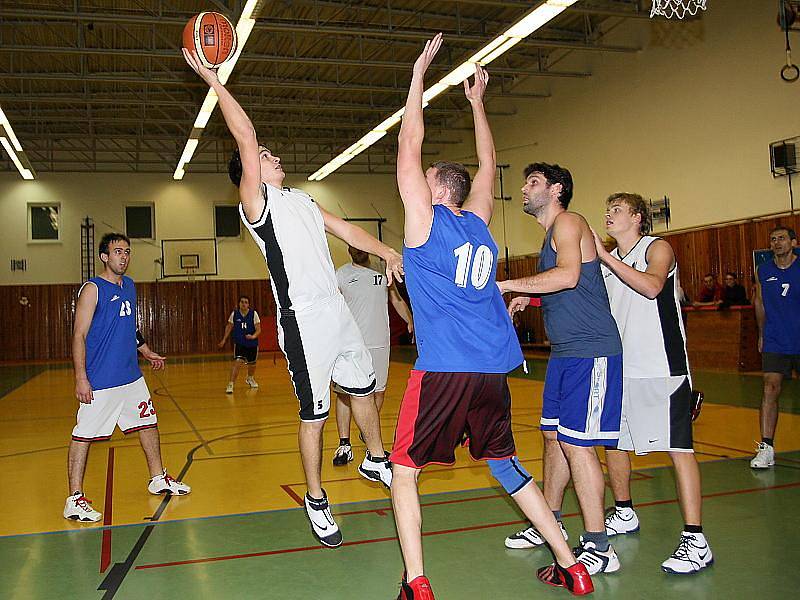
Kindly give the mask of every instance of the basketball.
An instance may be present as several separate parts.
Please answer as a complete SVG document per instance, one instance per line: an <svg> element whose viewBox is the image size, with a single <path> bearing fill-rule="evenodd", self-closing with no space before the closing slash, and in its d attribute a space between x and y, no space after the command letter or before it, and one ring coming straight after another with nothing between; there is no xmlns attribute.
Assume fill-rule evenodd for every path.
<svg viewBox="0 0 800 600"><path fill-rule="evenodd" d="M183 30L183 47L190 51L195 51L201 62L206 68L216 68L235 54L237 43L236 32L231 22L222 14L215 12L202 12L190 19Z"/></svg>

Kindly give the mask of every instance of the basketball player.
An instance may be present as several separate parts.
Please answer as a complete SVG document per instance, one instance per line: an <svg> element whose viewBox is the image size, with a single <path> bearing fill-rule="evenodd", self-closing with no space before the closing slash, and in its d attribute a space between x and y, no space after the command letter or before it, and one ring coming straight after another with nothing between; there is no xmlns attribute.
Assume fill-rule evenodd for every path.
<svg viewBox="0 0 800 600"><path fill-rule="evenodd" d="M72 346L76 385L75 394L80 403L68 455L68 476L70 492L63 513L65 518L82 522L97 522L103 517L83 494L83 481L90 444L95 441L109 440L116 425L126 434L137 432L146 458L151 477L148 486L149 493L185 495L192 491L189 486L170 477L162 465L156 412L137 360L137 349L155 370L163 369L165 358L152 351L138 330L136 322L136 293L133 281L124 275L130 263L130 242L124 234L107 232L99 243L99 256L104 265L102 274L85 282L78 292Z"/></svg>
<svg viewBox="0 0 800 600"><path fill-rule="evenodd" d="M556 518L560 521L563 496L571 474L581 509L585 530L575 551L579 561L585 564L590 574L617 571L621 566L606 534L603 511L604 477L595 446L615 447L619 434L622 388L622 345L610 308L592 233L585 219L579 214L567 211L573 192L573 180L569 171L557 165L533 163L524 170L525 183L522 189L524 212L535 217L546 233L539 258L539 273L530 277L499 282L500 291L540 294L546 331L551 342L551 352L544 385L541 429L544 440L544 495ZM506 538L506 546L512 548L532 548L544 542L536 528L532 527ZM508 307L511 314L528 306L529 297L514 298ZM562 535L567 538L566 531L561 524Z"/></svg>
<svg viewBox="0 0 800 600"><path fill-rule="evenodd" d="M239 298L238 308L232 312L228 320L222 341L218 344L219 348L223 348L229 336L233 333L234 357L229 383L226 388L227 395L233 393L235 380L242 364L247 365L247 377L245 381L250 388L257 389L259 385L254 379L258 354L258 338L261 332L260 319L258 313L250 308L250 298L244 295Z"/></svg>
<svg viewBox="0 0 800 600"><path fill-rule="evenodd" d="M279 310L278 341L285 355L300 408L299 446L308 490L303 501L313 534L324 546L337 547L342 544L342 535L331 513L327 496L321 485L322 437L324 425L329 413L331 379L350 394L353 416L365 438L367 453L358 470L365 478L391 486L392 472L382 445L379 418L374 401L375 375L371 358L356 324L338 288L326 236L326 231L354 246L382 258L386 263L387 281L402 275L402 257L395 251L368 234L361 228L333 215L316 204L308 194L296 189L282 187L284 172L279 158L258 142L252 123L238 103L218 80L215 72L202 66L197 57L183 49L187 62L217 94L224 119L238 146L229 164L230 178L239 189L241 218L267 261L272 289Z"/></svg>
<svg viewBox="0 0 800 600"><path fill-rule="evenodd" d="M357 324L371 355L376 378L376 386L374 394L376 407L379 413L383 404L388 377L390 350L390 336L388 306L387 301L391 301L394 308L407 325L409 333L413 333L413 322L409 308L394 286L388 286L385 275L371 269L369 254L352 246L347 249L353 261L344 265L336 271L338 286ZM337 395L336 418L340 442L333 458L333 466L342 466L353 460L353 452L349 437L351 416L350 396L338 386L333 387Z"/></svg>
<svg viewBox="0 0 800 600"><path fill-rule="evenodd" d="M673 462L679 502L685 525L677 548L662 565L664 572L684 574L696 572L712 564L713 557L703 532L701 516L702 502L700 473L692 442L692 389L677 284L677 262L671 246L664 240L649 235L651 222L647 205L639 194L617 193L608 198L605 218L606 230L618 245L610 254L596 234L595 245L600 258L611 307L623 344L624 367L622 413L618 449L606 448L607 465L615 503L615 509L607 515L605 525L608 536L639 531L639 520L632 503L630 485L631 465L628 450L642 456L650 452L667 452Z"/></svg>
<svg viewBox="0 0 800 600"><path fill-rule="evenodd" d="M754 469L767 469L775 465L774 437L777 425L779 405L783 377L792 378L792 369L800 375L800 261L794 250L798 244L795 230L779 225L770 232L770 246L774 259L759 266L756 272L756 289L754 302L759 331L759 350L762 354L763 393L760 411L760 428L762 440L758 445L756 456L751 460L750 466Z"/></svg>
<svg viewBox="0 0 800 600"><path fill-rule="evenodd" d="M418 357L402 401L391 458L395 469L391 494L405 569L398 600L434 600L431 584L424 574L421 529L421 514L417 484L421 469L431 463L454 464L454 451L466 433L472 458L486 460L492 473L551 544L556 561L536 573L542 581L583 595L594 591L587 570L576 562L537 486L516 457L510 417L510 397L506 374L521 364L523 355L495 282L498 249L487 227L492 216L496 161L493 140L482 101L489 75L476 64L473 86L464 83L465 94L472 108L479 167L472 184L463 164L439 161L424 171L420 160L424 134L422 100L424 75L441 45L441 33L426 44L415 64L398 141L397 180L405 211L404 263L408 272L407 285L414 312Z"/></svg>

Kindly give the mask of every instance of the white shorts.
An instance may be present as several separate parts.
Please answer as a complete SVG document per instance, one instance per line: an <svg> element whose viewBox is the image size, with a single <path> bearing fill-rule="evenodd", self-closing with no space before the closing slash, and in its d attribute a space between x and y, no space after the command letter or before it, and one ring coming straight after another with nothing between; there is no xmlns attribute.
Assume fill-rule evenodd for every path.
<svg viewBox="0 0 800 600"><path fill-rule="evenodd" d="M300 404L300 420L309 422L323 420L328 417L330 406L330 381L337 383L345 393L356 396L366 396L375 390L375 374L370 353L367 349L356 323L342 296L337 295L304 311L281 310L278 322L278 342L286 357L296 395Z"/></svg>
<svg viewBox="0 0 800 600"><path fill-rule="evenodd" d="M367 348L372 358L372 362L375 372L376 385L373 392L384 392L387 386L388 378L390 351L389 347L381 347L377 348ZM333 388L336 393L347 393L338 384L334 383Z"/></svg>
<svg viewBox="0 0 800 600"><path fill-rule="evenodd" d="M72 432L72 439L78 441L92 441L109 440L116 425L126 434L157 426L156 412L151 400L148 388L143 376L131 383L116 387L94 391L91 404L80 403L77 414L77 423Z"/></svg>
<svg viewBox="0 0 800 600"><path fill-rule="evenodd" d="M623 378L623 395L620 434L617 449L631 451L641 455L656 451L683 452L693 452L691 411L692 403L692 393L690 381L685 375L661 378Z"/></svg>

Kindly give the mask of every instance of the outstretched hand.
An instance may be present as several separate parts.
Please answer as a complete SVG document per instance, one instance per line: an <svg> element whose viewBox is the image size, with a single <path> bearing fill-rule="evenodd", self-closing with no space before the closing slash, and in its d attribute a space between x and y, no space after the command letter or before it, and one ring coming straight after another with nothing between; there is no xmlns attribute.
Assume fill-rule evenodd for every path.
<svg viewBox="0 0 800 600"><path fill-rule="evenodd" d="M193 70L210 86L219 81L215 71L204 66L201 62L195 51L189 52L186 48L182 48L183 55L186 61Z"/></svg>
<svg viewBox="0 0 800 600"><path fill-rule="evenodd" d="M432 62L440 47L441 47L443 35L442 33L438 33L433 39L427 41L424 49L414 64L413 69L414 76L423 76Z"/></svg>
<svg viewBox="0 0 800 600"><path fill-rule="evenodd" d="M594 229L590 227L597 253L599 258L603 260L605 256L609 254L604 245L603 241Z"/></svg>
<svg viewBox="0 0 800 600"><path fill-rule="evenodd" d="M530 297L526 296L517 296L511 300L508 306L508 310L509 316L513 319L515 314L519 312L524 311L529 305L530 301Z"/></svg>
<svg viewBox="0 0 800 600"><path fill-rule="evenodd" d="M472 86L469 85L469 77L463 81L466 98L471 102L482 101L487 85L489 78L488 72L477 63L475 63L475 68L474 81Z"/></svg>
<svg viewBox="0 0 800 600"><path fill-rule="evenodd" d="M387 285L392 285L393 281L398 281L402 283L404 272L402 255L392 249L390 254L386 259L386 273L388 282Z"/></svg>

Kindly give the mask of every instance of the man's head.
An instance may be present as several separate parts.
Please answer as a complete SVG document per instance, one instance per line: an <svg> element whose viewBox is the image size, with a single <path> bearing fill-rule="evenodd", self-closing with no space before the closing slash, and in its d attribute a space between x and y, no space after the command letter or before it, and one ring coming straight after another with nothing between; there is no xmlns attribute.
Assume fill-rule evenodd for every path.
<svg viewBox="0 0 800 600"><path fill-rule="evenodd" d="M573 194L573 182L570 172L556 164L540 163L531 163L524 170L525 183L522 188L523 198L523 210L528 214L535 216L539 214L548 206L557 202L563 209L567 209Z"/></svg>
<svg viewBox="0 0 800 600"><path fill-rule="evenodd" d="M238 302L239 312L245 312L249 311L250 301L249 297L245 295L241 295Z"/></svg>
<svg viewBox="0 0 800 600"><path fill-rule="evenodd" d="M99 246L99 256L106 269L118 276L122 276L126 272L129 265L131 252L129 239L125 234L111 232L104 235L101 239Z"/></svg>
<svg viewBox="0 0 800 600"><path fill-rule="evenodd" d="M795 231L788 227L779 225L772 230L769 237L770 241L770 247L776 257L785 257L791 253L797 244L797 239Z"/></svg>
<svg viewBox="0 0 800 600"><path fill-rule="evenodd" d="M631 193L615 193L608 197L605 218L606 230L612 236L633 230L639 235L646 235L650 232L651 224L649 212L647 204L640 195Z"/></svg>
<svg viewBox="0 0 800 600"><path fill-rule="evenodd" d="M737 283L737 275L732 272L726 272L724 278L724 282L726 287L734 287Z"/></svg>
<svg viewBox="0 0 800 600"><path fill-rule="evenodd" d="M703 279L703 283L704 287L710 290L714 288L716 284L714 275L708 272Z"/></svg>
<svg viewBox="0 0 800 600"><path fill-rule="evenodd" d="M259 156L261 179L261 183L267 183L275 187L280 187L285 176L279 157L273 155L269 149L263 145L259 145ZM237 147L234 151L229 162L229 176L232 182L238 187L241 181L243 169L239 150Z"/></svg>
<svg viewBox="0 0 800 600"><path fill-rule="evenodd" d="M448 204L461 207L468 196L471 188L471 182L469 173L465 167L460 163L440 161L432 164L425 173L426 179L431 192L433 204Z"/></svg>
<svg viewBox="0 0 800 600"><path fill-rule="evenodd" d="M359 249L352 246L348 246L348 251L351 257L353 263L358 265L365 266L369 265L369 253Z"/></svg>

